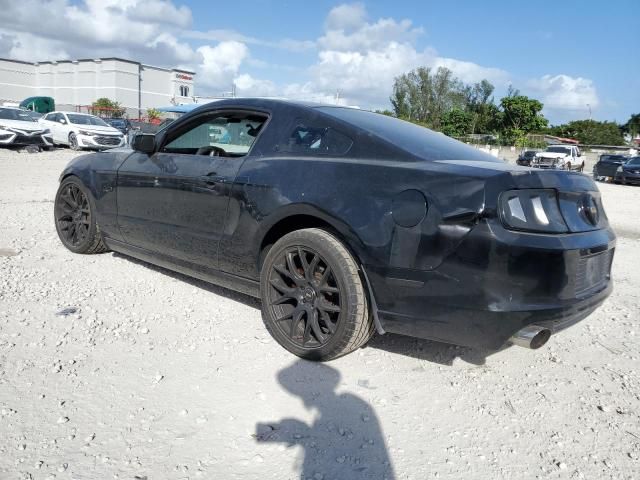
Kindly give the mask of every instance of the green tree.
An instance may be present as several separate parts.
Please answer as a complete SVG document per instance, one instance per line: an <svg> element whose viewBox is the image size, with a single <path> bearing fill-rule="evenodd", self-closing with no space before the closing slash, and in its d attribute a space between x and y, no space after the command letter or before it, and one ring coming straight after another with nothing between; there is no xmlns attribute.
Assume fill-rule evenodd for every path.
<svg viewBox="0 0 640 480"><path fill-rule="evenodd" d="M464 88L465 106L466 110L472 115L472 120L471 127L468 133L487 133L492 131L496 128L496 124L495 120L498 114L498 110L494 103L492 95L495 88L490 82L485 79L473 85L469 85Z"/></svg>
<svg viewBox="0 0 640 480"><path fill-rule="evenodd" d="M578 120L561 125L552 127L547 130L550 134L562 137L577 139L580 143L590 145L624 145L624 140L619 126L614 122L603 122L592 120Z"/></svg>
<svg viewBox="0 0 640 480"><path fill-rule="evenodd" d="M541 112L543 104L537 100L521 95L510 95L501 99L500 104L502 109L501 122L503 139L507 143L513 144L528 133L542 131L548 124L547 119L543 116Z"/></svg>
<svg viewBox="0 0 640 480"><path fill-rule="evenodd" d="M474 118L473 113L458 108L454 108L444 113L442 120L442 133L452 137L461 137L468 133L471 133L473 126Z"/></svg>
<svg viewBox="0 0 640 480"><path fill-rule="evenodd" d="M464 94L464 85L453 74L450 69L439 67L434 74L431 68L420 67L396 78L394 83L393 90L390 100L396 117L427 125L427 126L440 131L443 115L454 107L464 108L465 99Z"/></svg>
<svg viewBox="0 0 640 480"><path fill-rule="evenodd" d="M624 132L629 134L633 139L640 134L640 114L632 114L629 120L622 127Z"/></svg>
<svg viewBox="0 0 640 480"><path fill-rule="evenodd" d="M93 102L91 108L91 112L93 115L102 116L113 118L120 118L125 114L126 109L121 106L119 102L110 100L109 98L103 97Z"/></svg>
<svg viewBox="0 0 640 480"><path fill-rule="evenodd" d="M146 112L149 122L153 123L159 121L161 117L161 112L158 110L154 108L148 108Z"/></svg>

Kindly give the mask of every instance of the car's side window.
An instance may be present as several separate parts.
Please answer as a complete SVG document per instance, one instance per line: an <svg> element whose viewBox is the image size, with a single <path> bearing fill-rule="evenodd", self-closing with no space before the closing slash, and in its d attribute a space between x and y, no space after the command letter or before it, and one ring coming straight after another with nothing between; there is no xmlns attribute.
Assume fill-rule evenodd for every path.
<svg viewBox="0 0 640 480"><path fill-rule="evenodd" d="M57 114L53 113L50 113L49 115L48 113L44 119L48 121L54 121L57 119L55 118Z"/></svg>
<svg viewBox="0 0 640 480"><path fill-rule="evenodd" d="M267 119L265 115L256 114L245 112L219 112L201 117L174 132L169 132L165 145L161 148L161 152L188 154L235 157L243 156L247 154Z"/></svg>
<svg viewBox="0 0 640 480"><path fill-rule="evenodd" d="M343 155L347 153L353 144L351 138L331 127L327 126L312 126L302 123L298 123L290 133L287 139L286 144L279 146L279 150L283 152L310 155Z"/></svg>

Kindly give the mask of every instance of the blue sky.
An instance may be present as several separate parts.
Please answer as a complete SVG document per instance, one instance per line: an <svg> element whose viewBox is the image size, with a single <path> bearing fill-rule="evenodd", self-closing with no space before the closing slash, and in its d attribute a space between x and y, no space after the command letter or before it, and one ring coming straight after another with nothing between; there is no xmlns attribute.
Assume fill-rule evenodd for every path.
<svg viewBox="0 0 640 480"><path fill-rule="evenodd" d="M545 113L553 123L589 117L589 103L594 119L626 121L631 113L640 112L640 63L638 59L640 7L639 0L527 2L499 1L389 1L347 2L325 1L302 2L261 0L236 2L161 0L22 0L0 11L0 56L36 61L79 57L122 56L149 63L190 68L197 72L196 94L213 95L230 90L234 82L241 95L271 95L333 102L338 91L341 102L368 108L387 108L394 76L419 66L446 66L467 83L486 78L495 84L498 98L510 84L545 103ZM51 13L49 29L33 28L42 24L38 14L45 9Z"/></svg>

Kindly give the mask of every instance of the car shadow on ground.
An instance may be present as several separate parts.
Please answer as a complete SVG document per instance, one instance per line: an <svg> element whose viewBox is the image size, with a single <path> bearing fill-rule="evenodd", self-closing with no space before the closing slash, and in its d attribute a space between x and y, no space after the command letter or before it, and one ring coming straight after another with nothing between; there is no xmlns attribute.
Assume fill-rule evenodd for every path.
<svg viewBox="0 0 640 480"><path fill-rule="evenodd" d="M287 418L257 423L254 437L259 444L272 443L286 446L285 452L290 452L292 465L301 464L300 479L396 479L380 423L372 406L354 393L339 393L335 391L340 385L340 372L326 364L297 360L290 366L277 373L277 380L287 393L300 399L307 409L315 413L314 419L311 424L295 418ZM297 450L292 446L299 446L303 451L303 461L297 459Z"/></svg>
<svg viewBox="0 0 640 480"><path fill-rule="evenodd" d="M485 365L487 357L496 352L459 346L423 339L388 333L381 335L376 334L364 348L372 348L444 365L451 366L456 358L474 365ZM126 260L206 291L213 294L241 303L249 307L261 310L261 300L256 298L201 280L116 252L111 252L114 257Z"/></svg>
<svg viewBox="0 0 640 480"><path fill-rule="evenodd" d="M447 366L451 366L457 357L464 361L471 364L480 366L486 364L486 358L498 351L458 346L435 341L411 337L389 333L382 335L375 335L367 345L366 348L371 348L383 350L392 353L398 354Z"/></svg>

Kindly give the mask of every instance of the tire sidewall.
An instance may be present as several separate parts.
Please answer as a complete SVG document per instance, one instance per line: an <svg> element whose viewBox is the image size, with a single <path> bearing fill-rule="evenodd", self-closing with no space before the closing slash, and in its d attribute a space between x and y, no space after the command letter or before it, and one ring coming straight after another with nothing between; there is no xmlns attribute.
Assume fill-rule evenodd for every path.
<svg viewBox="0 0 640 480"><path fill-rule="evenodd" d="M334 247L321 241L319 237L307 230L300 230L286 235L277 242L266 255L260 275L260 286L262 305L262 318L267 329L280 345L295 355L311 360L322 360L335 357L337 353L342 351L350 341L358 315L363 315L366 310L365 305L358 305L357 299L362 298L363 292L357 292L363 285L356 285L352 280L342 258ZM303 348L292 341L276 324L272 314L268 292L270 287L269 276L275 261L283 255L286 250L297 247L303 247L319 254L328 264L332 270L340 292L341 311L336 331L325 345L313 348Z"/></svg>
<svg viewBox="0 0 640 480"><path fill-rule="evenodd" d="M85 253L94 243L95 238L98 233L97 223L95 213L95 204L92 196L90 192L78 178L73 175L62 180L55 197L54 204L54 220L56 231L61 241L66 248L75 253ZM84 241L76 246L71 245L65 240L60 228L57 217L57 211L59 198L62 192L70 183L78 187L83 194L87 197L91 215L91 222L89 226L88 234Z"/></svg>
<svg viewBox="0 0 640 480"><path fill-rule="evenodd" d="M75 151L79 151L80 149L75 133L70 133L69 138L69 144L71 149Z"/></svg>

